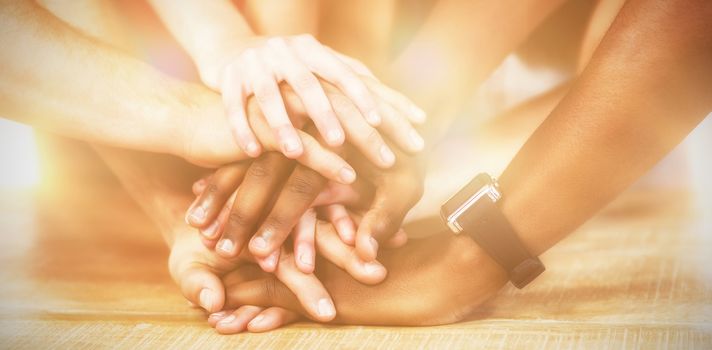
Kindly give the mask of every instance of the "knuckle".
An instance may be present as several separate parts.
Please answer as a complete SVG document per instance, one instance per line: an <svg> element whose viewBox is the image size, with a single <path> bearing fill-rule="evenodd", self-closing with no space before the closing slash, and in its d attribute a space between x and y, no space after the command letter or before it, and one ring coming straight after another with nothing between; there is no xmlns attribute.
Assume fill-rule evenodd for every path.
<svg viewBox="0 0 712 350"><path fill-rule="evenodd" d="M303 34L300 34L296 36L295 35L295 40L305 43L313 43L318 41L310 34L306 33Z"/></svg>
<svg viewBox="0 0 712 350"><path fill-rule="evenodd" d="M414 203L420 200L424 193L424 183L418 177L414 176L408 176L404 181L406 190L409 195L408 198L410 203Z"/></svg>
<svg viewBox="0 0 712 350"><path fill-rule="evenodd" d="M357 112L353 106L352 102L345 96L340 94L328 93L330 103L336 111L349 112Z"/></svg>
<svg viewBox="0 0 712 350"><path fill-rule="evenodd" d="M265 222L266 226L271 227L275 231L280 231L289 225L290 221L284 214L280 213L272 213Z"/></svg>
<svg viewBox="0 0 712 350"><path fill-rule="evenodd" d="M268 177L271 173L269 165L263 162L255 162L248 168L247 176L252 179L256 179L260 180Z"/></svg>
<svg viewBox="0 0 712 350"><path fill-rule="evenodd" d="M312 74L305 72L295 74L292 85L295 90L306 91L312 93L314 93L318 91L319 84L315 77Z"/></svg>
<svg viewBox="0 0 712 350"><path fill-rule="evenodd" d="M255 96L259 103L266 103L272 101L276 97L275 90L268 84L263 82L256 84L254 91Z"/></svg>
<svg viewBox="0 0 712 350"><path fill-rule="evenodd" d="M251 227L254 221L251 215L243 211L244 210L239 210L234 210L229 214L228 219L228 225L232 227Z"/></svg>
<svg viewBox="0 0 712 350"><path fill-rule="evenodd" d="M317 185L311 181L311 179L305 176L296 176L290 180L287 186L289 192L294 194L302 198L307 198L316 195L317 189Z"/></svg>
<svg viewBox="0 0 712 350"><path fill-rule="evenodd" d="M221 193L220 187L218 186L216 182L210 181L207 185L205 189L205 193L211 195L217 194Z"/></svg>
<svg viewBox="0 0 712 350"><path fill-rule="evenodd" d="M277 289L278 289L277 285L277 281L273 278L268 278L264 280L264 292L266 297L268 301L273 301L277 299Z"/></svg>

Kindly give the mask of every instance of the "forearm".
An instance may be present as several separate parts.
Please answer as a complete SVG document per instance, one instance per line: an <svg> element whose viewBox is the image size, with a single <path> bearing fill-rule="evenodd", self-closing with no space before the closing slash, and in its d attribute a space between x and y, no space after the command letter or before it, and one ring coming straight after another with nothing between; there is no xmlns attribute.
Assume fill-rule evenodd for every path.
<svg viewBox="0 0 712 350"><path fill-rule="evenodd" d="M170 245L174 241L173 233L182 231L171 230L175 225L183 223L183 218L193 196L190 190L192 184L201 174L201 169L187 164L178 159L167 156L125 150L101 146L94 146L95 150L112 171L129 194L154 223L158 226L166 241Z"/></svg>
<svg viewBox="0 0 712 350"><path fill-rule="evenodd" d="M231 50L236 45L244 44L247 39L255 34L243 16L230 0L215 0L211 1L191 0L182 1L160 0L151 0L150 2L171 33L193 59L197 66L204 81L216 87L219 73L216 68L224 65L224 61L230 58Z"/></svg>
<svg viewBox="0 0 712 350"><path fill-rule="evenodd" d="M564 2L563 0L491 1L448 0L438 2L422 28L407 47L394 62L389 70L394 86L404 89L405 93L430 113L437 113L437 123L450 123L444 117L457 115L451 108L460 108L466 98L471 95L474 88L481 84L509 53L516 49L541 22Z"/></svg>
<svg viewBox="0 0 712 350"><path fill-rule="evenodd" d="M126 148L178 154L182 151L177 141L185 138L180 127L191 112L189 95L205 89L169 78L147 65L111 47L78 32L33 2L3 2L0 13L0 41L4 44L0 54L0 115L74 138Z"/></svg>
<svg viewBox="0 0 712 350"><path fill-rule="evenodd" d="M526 143L499 179L505 195L501 208L534 254L540 254L589 218L648 170L685 137L712 109L712 24L712 3L703 0L655 2L644 1L628 1L601 44L590 63L570 92Z"/></svg>

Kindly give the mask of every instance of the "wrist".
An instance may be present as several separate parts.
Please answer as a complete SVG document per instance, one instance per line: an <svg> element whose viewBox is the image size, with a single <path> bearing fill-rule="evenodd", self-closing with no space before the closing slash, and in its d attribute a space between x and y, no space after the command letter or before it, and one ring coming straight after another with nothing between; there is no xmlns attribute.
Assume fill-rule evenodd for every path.
<svg viewBox="0 0 712 350"><path fill-rule="evenodd" d="M547 214L546 203L553 203L554 201L546 197L546 191L541 195L535 189L536 185L532 183L515 185L516 179L511 178L505 171L498 181L504 195L499 202L500 209L511 225L530 254L539 256L554 245L558 240L558 234L554 224Z"/></svg>
<svg viewBox="0 0 712 350"><path fill-rule="evenodd" d="M170 142L170 153L197 165L211 167L221 165L246 158L246 156L235 141L225 113L225 108L219 95L213 92L202 89L196 89L188 88L180 93L182 102L180 122L176 125L180 130L176 132L177 138Z"/></svg>
<svg viewBox="0 0 712 350"><path fill-rule="evenodd" d="M227 65L249 46L249 42L253 41L253 36L246 37L243 35L233 36L224 36L218 40L211 40L206 43L203 48L191 55L195 63L202 81L211 88L219 91L221 78Z"/></svg>

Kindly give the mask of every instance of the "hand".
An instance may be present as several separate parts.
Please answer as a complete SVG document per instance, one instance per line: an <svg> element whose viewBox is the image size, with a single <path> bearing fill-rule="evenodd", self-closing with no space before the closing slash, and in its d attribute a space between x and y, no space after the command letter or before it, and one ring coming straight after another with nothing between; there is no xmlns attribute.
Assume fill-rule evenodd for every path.
<svg viewBox="0 0 712 350"><path fill-rule="evenodd" d="M389 126L396 125L399 129L386 131L395 139L405 141L404 145L408 150L415 151L422 149L422 139L410 126L409 121L422 123L426 115L405 97L382 85L364 65L356 60L337 53L320 43L309 34L290 37L255 38L249 43L219 50L219 56L200 64L201 75L206 84L222 92L232 130L240 147L250 156L255 157L260 154L262 139L253 133L249 123L246 108L248 98L253 94L284 155L291 158L299 157L303 151L303 147L294 127L295 121L288 113L289 101L283 100L279 85L283 80L291 87L299 100L296 104L303 107L306 115L311 119L328 145L333 146L341 145L349 133L353 134L350 124L340 118L334 104L317 77L337 87L339 92L356 106L358 120L366 119L374 128L384 122Z"/></svg>
<svg viewBox="0 0 712 350"><path fill-rule="evenodd" d="M302 166L294 167L293 162L276 153L266 153L251 164L238 163L221 168L208 178L194 184L194 192L198 197L186 213L186 221L201 230L203 242L210 249L217 247L216 252L227 259L237 257L249 239L250 251L263 269L268 272L274 271L279 260L280 248L292 231L295 261L301 272L310 273L314 271L314 227L316 214L312 208L314 200L328 181L312 170ZM378 195L385 207L379 206L367 214L367 228L376 224L380 230L376 236L385 240L397 232L402 233L389 241L390 246L404 244L408 237L397 227L390 227L395 223L400 224L402 217L410 207L402 202L391 200L388 191L380 191ZM339 233L345 243L354 244L354 224L345 207L331 202L322 212L339 228ZM409 183L396 180L413 192L413 187ZM387 224L383 224L383 217L396 216ZM387 178L383 183L398 190ZM411 198L409 195L398 198ZM364 193L374 192L370 189Z"/></svg>
<svg viewBox="0 0 712 350"><path fill-rule="evenodd" d="M325 261L319 261L320 268L316 275L321 279L334 300L338 314L333 322L346 324L423 326L457 322L473 311L476 307L496 293L507 281L507 273L468 237L443 232L425 239L411 241L401 249L384 251L380 259L389 270L389 278L377 286L366 286L354 281L336 266ZM273 277L257 273L252 280L225 281L227 306L247 304L266 307L275 306L299 312L306 317L312 318L303 311L295 296ZM327 223L320 223L317 232L317 243L321 250L321 244L339 242L333 227ZM239 269L233 273L240 273Z"/></svg>
<svg viewBox="0 0 712 350"><path fill-rule="evenodd" d="M221 310L233 310L224 308L224 281L238 282L253 276L248 267L255 266L252 270L258 270L253 261L249 254L242 254L236 259L225 259L205 247L194 230L180 221L176 221L170 225L161 225L169 228L167 233L172 239L169 267L171 275L178 285L186 298L193 303L202 307L207 311L215 313ZM323 286L313 274L306 274L298 270L291 252L281 250L281 260L274 272L275 276L297 295L305 310L315 319L322 321L330 321L335 315L333 302ZM379 262L363 263L355 255L343 254L338 247L325 243L320 246L331 260L361 282L370 284L377 283L385 278L387 272ZM231 318L217 329L222 332L236 332L244 330L248 320ZM282 319L295 319L294 315L270 308L263 311L273 317L278 315ZM219 320L221 315L228 317L228 312L212 315L211 320ZM240 312L248 311L255 312L255 308L242 308ZM236 268L243 268L243 273L234 273ZM264 329L256 325L254 329Z"/></svg>
<svg viewBox="0 0 712 350"><path fill-rule="evenodd" d="M393 236L402 232L401 225L406 214L421 198L423 191L423 169L419 158L399 153L398 160L395 166L389 169L379 169L372 166L360 153L352 151L346 151L346 159L353 164L358 173L362 175L357 181L350 185L344 185L331 182L328 186L317 198L314 202L315 206L338 203L350 208L360 210L367 210L357 229L355 241L355 247L360 257L366 261L376 260L379 243L387 242L394 243L400 241L400 237L408 237L404 235Z"/></svg>
<svg viewBox="0 0 712 350"><path fill-rule="evenodd" d="M193 186L198 197L187 212L186 221L201 230L205 244L210 248L217 247L216 252L226 258L236 258L256 231L262 233L251 240L251 251L265 271L273 272L279 256L280 247L293 230L293 243L297 266L305 273L311 273L314 268L314 258L316 254L313 248L315 212L311 209L311 203L328 181L311 169L301 166L295 167L294 162L277 153L265 153L251 164L239 163L222 167L200 185ZM303 225L296 226L300 219ZM268 250L264 248L269 245L273 248Z"/></svg>

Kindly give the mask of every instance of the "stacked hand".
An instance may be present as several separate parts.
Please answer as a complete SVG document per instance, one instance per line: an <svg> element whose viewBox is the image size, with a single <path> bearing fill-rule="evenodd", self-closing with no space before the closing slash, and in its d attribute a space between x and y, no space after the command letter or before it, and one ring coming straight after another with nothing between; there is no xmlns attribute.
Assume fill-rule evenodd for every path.
<svg viewBox="0 0 712 350"><path fill-rule="evenodd" d="M295 293L312 318L321 321L330 321L336 314L333 301L320 282L313 275L316 260L315 235L318 218L326 220L336 226L340 239L340 254L329 253L329 249L320 249L319 254L344 269L362 283L379 283L387 273L376 259L379 245L394 247L404 245L408 238L400 226L404 215L420 197L422 190L420 168L412 154L423 147L423 141L410 124L408 114L416 110L410 102L366 74L361 82L368 93L375 92L374 109L380 117L378 129L365 121L363 107L344 93L343 85L332 86L313 77L338 118L343 121L348 143L335 148L319 125L304 95L287 87L277 90L279 101L293 124L303 129L295 132L304 147L300 155L283 151L287 156L294 157L299 164L281 154L267 151L257 158L225 165L193 185L194 194L198 196L187 212L186 222L200 229L200 240L216 259L225 263L225 268L241 266L246 261L256 262L263 271L272 273ZM249 125L263 145L270 145L269 150L277 150L276 145L284 145L281 133L274 133L274 124L270 124L269 110L255 93L257 105L248 103ZM312 278L293 278L290 268ZM223 95L231 112L231 108L224 88ZM251 315L258 309L250 308ZM315 122L313 127L307 117Z"/></svg>
<svg viewBox="0 0 712 350"><path fill-rule="evenodd" d="M285 82L292 88L305 112L299 115L311 119L328 146L341 146L346 138L357 145L368 141L369 133L363 133L365 126L379 127L400 146L411 151L420 151L423 147L423 140L411 126L410 122L422 123L425 119L425 113L404 97L379 82L365 66L357 60L340 54L321 44L309 34L289 37L253 37L249 41L223 46L214 56L197 63L204 82L209 86L221 92L231 127L238 143L245 153L252 157L259 156L265 142L251 127L246 109L248 97L254 96L275 139L278 149L288 158L298 158L304 151L303 143L296 129L302 124L304 120L294 120L294 114L288 113L291 103L284 100L280 90L280 83ZM340 102L336 101L323 88L320 80L336 87L356 107L357 115L340 113L338 109ZM389 149L381 149L381 165L390 166L393 162L393 156Z"/></svg>

